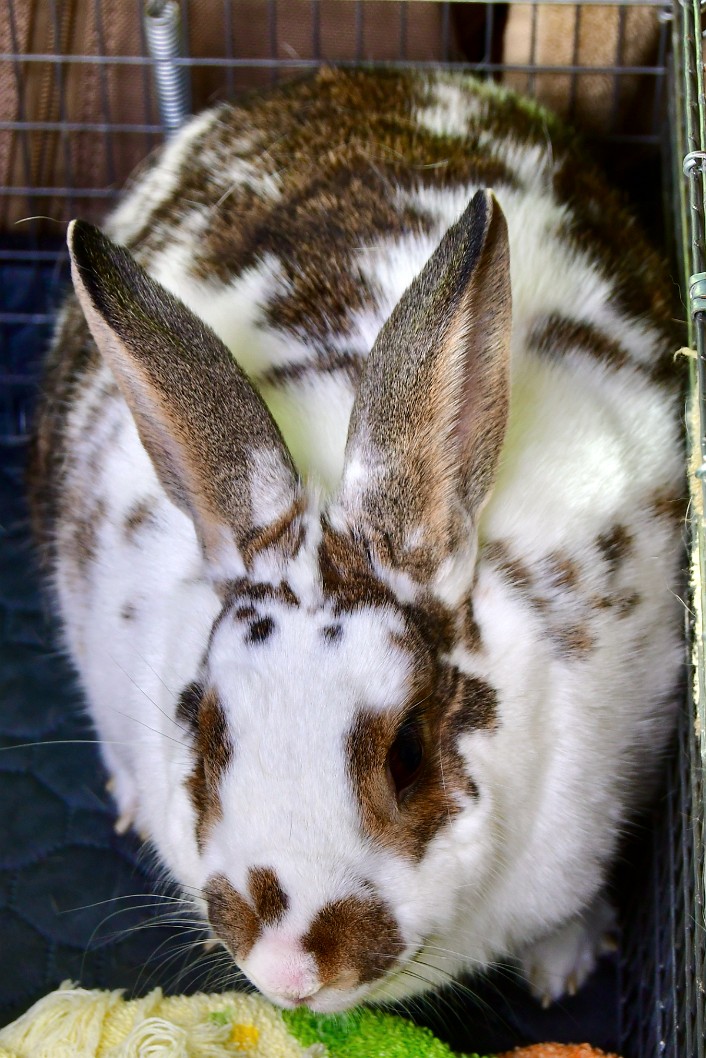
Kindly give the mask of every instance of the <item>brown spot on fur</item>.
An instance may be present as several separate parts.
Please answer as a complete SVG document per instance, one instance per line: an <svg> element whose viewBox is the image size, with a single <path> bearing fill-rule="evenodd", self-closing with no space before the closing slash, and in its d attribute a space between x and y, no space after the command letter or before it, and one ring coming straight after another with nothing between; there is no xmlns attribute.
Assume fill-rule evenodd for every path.
<svg viewBox="0 0 706 1058"><path fill-rule="evenodd" d="M184 200L204 219L193 273L228 282L270 254L279 259L286 280L266 307L265 318L274 327L297 334L323 346L331 333L339 337L350 329L352 314L376 301L359 263L358 249L380 239L430 228L431 219L390 191L391 186L411 190L419 186L444 187L464 182L484 186L515 185L515 176L487 145L480 146L478 130L446 137L419 126L413 115L429 96L424 79L397 71L323 70L314 76L244 101L238 108L222 107L217 120L194 145L193 156L209 161L181 169L176 190L150 215L135 240L153 254L163 248L167 232L182 220ZM234 183L228 174L239 157L257 171L253 179ZM268 181L276 183L274 195L264 191ZM237 143L247 143L239 153Z"/></svg>
<svg viewBox="0 0 706 1058"><path fill-rule="evenodd" d="M629 364L637 370L645 370L638 362L631 360L627 352L618 342L587 322L573 319L555 313L538 320L533 327L528 338L528 345L544 356L561 359L571 352L576 350L615 369L621 368Z"/></svg>
<svg viewBox="0 0 706 1058"><path fill-rule="evenodd" d="M274 631L276 627L274 620L269 617L264 617L252 623L249 628L245 640L248 643L255 644L265 642Z"/></svg>
<svg viewBox="0 0 706 1058"><path fill-rule="evenodd" d="M197 820L196 832L198 847L202 849L209 830L223 816L220 798L220 782L233 757L233 748L222 706L215 691L210 688L203 696L198 707L195 735L196 763L186 783L196 812Z"/></svg>
<svg viewBox="0 0 706 1058"><path fill-rule="evenodd" d="M276 366L254 377L257 386L279 388L315 379L324 374L343 373L353 386L357 386L362 372L363 358L358 354L350 352L332 352L322 349L314 359Z"/></svg>
<svg viewBox="0 0 706 1058"><path fill-rule="evenodd" d="M304 539L304 528L301 516L305 502L301 499L294 502L287 512L270 524L252 530L247 538L241 545L241 551L246 568L250 570L257 555L275 546L287 560L295 558Z"/></svg>
<svg viewBox="0 0 706 1058"><path fill-rule="evenodd" d="M135 606L131 603L126 603L121 610L120 615L123 620L129 621L134 620L136 614L136 610Z"/></svg>
<svg viewBox="0 0 706 1058"><path fill-rule="evenodd" d="M300 604L299 598L287 583L272 584L267 582L259 582L253 583L244 579L230 583L224 606L224 613L234 613L237 618L241 613L245 616L250 616L250 609L254 616L257 612L253 604L264 601L281 603L297 608Z"/></svg>
<svg viewBox="0 0 706 1058"><path fill-rule="evenodd" d="M63 509L70 513L62 495L69 463L66 447L66 410L71 407L78 395L85 393L91 379L101 367L101 360L77 300L71 295L64 305L59 330L53 341L47 358L30 451L28 480L33 532L41 547L46 562L52 563L56 547L56 523Z"/></svg>
<svg viewBox="0 0 706 1058"><path fill-rule="evenodd" d="M312 954L316 961L322 985L334 985L344 978L348 987L373 981L391 971L404 946L397 923L389 908L381 899L372 896L367 899L352 895L326 905L317 914L302 941L303 948Z"/></svg>
<svg viewBox="0 0 706 1058"><path fill-rule="evenodd" d="M550 630L551 639L560 653L571 659L582 660L586 658L595 647L595 638L585 626L576 625L565 628L555 628Z"/></svg>
<svg viewBox="0 0 706 1058"><path fill-rule="evenodd" d="M515 590L521 594L534 609L541 613L545 613L548 608L548 601L539 591L533 571L519 559L511 556L507 547L502 541L493 541L484 545L482 551L482 558L496 568L501 575L508 581Z"/></svg>
<svg viewBox="0 0 706 1058"><path fill-rule="evenodd" d="M319 563L324 593L332 602L334 613L338 614L369 606L397 608L397 602L393 592L375 576L364 549L349 537L325 527L319 550Z"/></svg>
<svg viewBox="0 0 706 1058"><path fill-rule="evenodd" d="M494 729L497 724L497 694L491 686L479 678L458 672L452 716L455 718L454 731L469 731L481 729Z"/></svg>
<svg viewBox="0 0 706 1058"><path fill-rule="evenodd" d="M568 556L553 552L546 561L545 574L553 588L572 590L578 586L580 579L580 571L576 562Z"/></svg>
<svg viewBox="0 0 706 1058"><path fill-rule="evenodd" d="M647 507L650 512L658 517L676 521L683 522L686 516L686 506L683 493L665 488L654 491L647 501Z"/></svg>
<svg viewBox="0 0 706 1058"><path fill-rule="evenodd" d="M595 595L591 597L590 604L596 609L601 609L605 610L612 609L616 611L618 617L622 618L628 616L638 606L641 601L641 595L637 592L628 590L614 595Z"/></svg>
<svg viewBox="0 0 706 1058"><path fill-rule="evenodd" d="M154 498L150 497L144 497L135 503L131 508L125 518L124 525L124 531L125 539L129 542L134 542L137 535L143 528L155 524L154 506L155 502Z"/></svg>
<svg viewBox="0 0 706 1058"><path fill-rule="evenodd" d="M455 636L456 615L431 594L423 595L417 604L400 604L391 589L375 576L365 548L352 538L325 526L319 550L319 563L324 593L331 602L335 614L350 612L363 607L393 608L405 619L406 627L399 645L417 654L421 645L423 653L430 651L448 651L452 646Z"/></svg>
<svg viewBox="0 0 706 1058"><path fill-rule="evenodd" d="M495 567L521 592L527 594L533 586L533 577L531 571L518 559L512 558L506 545L500 541L492 541L484 545L482 549L482 558Z"/></svg>
<svg viewBox="0 0 706 1058"><path fill-rule="evenodd" d="M255 910L262 925L274 925L283 917L289 906L289 901L287 895L282 889L275 871L270 868L259 867L248 870L248 887L255 906Z"/></svg>
<svg viewBox="0 0 706 1058"><path fill-rule="evenodd" d="M597 546L607 564L610 573L615 573L618 567L629 555L633 544L633 539L632 535L625 526L618 524L608 531L600 535L597 539Z"/></svg>
<svg viewBox="0 0 706 1058"><path fill-rule="evenodd" d="M616 609L619 617L623 618L629 615L641 603L641 597L639 593L634 591L633 592L627 591L619 595L616 599Z"/></svg>
<svg viewBox="0 0 706 1058"><path fill-rule="evenodd" d="M586 155L574 144L563 155L554 169L554 190L560 202L568 204L571 210L561 233L593 260L614 285L616 305L633 317L639 318L649 313L651 325L660 330L664 338L664 353L649 370L653 381L679 385L679 373L675 371L672 359L673 350L682 345L683 327L674 322L675 292L663 260L649 244L634 217L625 206L620 194L608 186Z"/></svg>
<svg viewBox="0 0 706 1058"><path fill-rule="evenodd" d="M482 641L480 629L475 618L472 602L470 599L464 608L462 625L463 643L469 651L474 652L482 649Z"/></svg>
<svg viewBox="0 0 706 1058"><path fill-rule="evenodd" d="M71 523L71 553L79 572L85 576L89 566L96 559L98 540L98 528L105 517L106 507L104 501L100 500L84 514L76 514Z"/></svg>
<svg viewBox="0 0 706 1058"><path fill-rule="evenodd" d="M177 701L176 710L176 717L178 721L192 729L197 730L199 712L204 692L203 684L193 681L182 690Z"/></svg>
<svg viewBox="0 0 706 1058"><path fill-rule="evenodd" d="M337 642L342 638L343 632L342 626L339 624L334 625L328 625L321 629L322 637L329 643Z"/></svg>
<svg viewBox="0 0 706 1058"><path fill-rule="evenodd" d="M460 811L459 797L475 797L478 792L457 747L459 735L482 728L492 730L497 722L497 700L495 691L480 679L463 674L452 666L440 665L434 686L424 694L417 691L410 696L410 706L400 713L360 711L347 739L348 771L360 805L362 826L369 834L386 847L415 860L419 860L436 832ZM387 757L403 719L411 715L416 716L424 750L424 763L418 777L398 804L387 774Z"/></svg>
<svg viewBox="0 0 706 1058"><path fill-rule="evenodd" d="M219 938L225 942L231 952L240 959L245 958L253 947L259 935L261 923L254 909L223 875L216 875L209 879L205 888L205 894L208 910L208 917L212 927Z"/></svg>

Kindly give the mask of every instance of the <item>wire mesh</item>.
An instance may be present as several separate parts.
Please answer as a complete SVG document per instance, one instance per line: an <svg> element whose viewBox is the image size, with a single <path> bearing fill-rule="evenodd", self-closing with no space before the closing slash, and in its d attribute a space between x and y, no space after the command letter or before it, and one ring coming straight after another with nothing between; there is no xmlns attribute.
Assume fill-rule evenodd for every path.
<svg viewBox="0 0 706 1058"><path fill-rule="evenodd" d="M701 12L697 0L675 1L673 12L665 12L660 0L624 1L618 8L611 54L587 60L582 36L598 3L562 6L575 13L560 61L543 61L543 11L557 5L413 0L179 0L180 53L170 56L173 71L188 82L194 109L308 70L325 61L345 64L385 62L401 66L449 66L504 82L540 99L558 99L567 119L583 127L616 180L624 181L654 227L661 159L670 158L670 139L665 117L667 95L671 97L677 157L704 150L701 72ZM141 0L91 0L80 5L85 18L77 25L78 0L46 0L41 26L30 25L28 0L7 0L0 12L0 231L0 271L10 265L33 290L31 311L14 302L11 285L0 286L0 445L18 448L25 443L39 364L65 274L63 238L65 224L74 214L99 221L116 199L130 171L162 141L171 124L160 110L154 75L160 60L149 53ZM621 946L621 1044L625 1058L704 1058L704 925L703 798L701 745L693 722L695 703L688 699L680 719L679 742L667 773L664 793L634 859ZM688 275L704 271L703 212L703 166L698 164L681 183L691 196L675 208L676 226L691 242ZM659 23L649 57L634 56L634 17L651 10ZM698 356L694 374L705 392L704 317L701 311L691 321ZM526 51L509 59L506 33L509 15L523 20ZM585 109L586 86L598 86L607 101L598 127ZM706 418L703 414L695 443L706 460ZM692 507L696 537L703 533L703 505ZM39 269L52 265L52 282Z"/></svg>

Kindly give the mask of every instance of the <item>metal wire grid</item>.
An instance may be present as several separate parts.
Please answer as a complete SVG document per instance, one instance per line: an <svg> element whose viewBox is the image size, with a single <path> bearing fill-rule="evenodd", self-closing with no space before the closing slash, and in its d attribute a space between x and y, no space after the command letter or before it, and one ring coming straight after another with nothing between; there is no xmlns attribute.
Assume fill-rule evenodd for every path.
<svg viewBox="0 0 706 1058"><path fill-rule="evenodd" d="M667 1058L702 1058L706 1053L706 953L704 819L704 748L706 685L703 627L706 579L705 480L700 468L706 465L706 302L704 224L705 103L703 90L702 13L699 0L675 0L673 11L674 96L673 101L674 154L684 173L677 185L675 225L683 257L683 289L689 291L689 342L698 353L691 372L691 399L695 417L691 429L691 468L699 468L691 479L692 601L688 632L695 649L695 662L679 721L678 744L667 773L665 794L651 823L649 847L637 869L626 918L621 955L621 1036L623 1052L628 1058L658 1055Z"/></svg>
<svg viewBox="0 0 706 1058"><path fill-rule="evenodd" d="M3 225L1 199L26 199L27 216L32 216L34 202L65 200L65 208L51 211L63 219L91 206L91 199L107 207L116 197L127 173L119 171L115 158L115 142L124 136L141 137L143 157L160 142L166 130L159 117L151 73L159 66L159 60L149 52L144 25L144 0L133 0L135 24L139 27L139 54L108 54L104 27L109 16L114 15L116 0L92 0L96 47L92 52L67 54L62 51L61 0L49 0L46 6L51 24L52 51L21 54L17 25L19 6L27 0L7 0L7 43L0 54L0 64L12 64L17 95L17 114L0 119L0 134L18 133L25 179L0 189L0 229ZM536 61L537 3L532 3L530 62L507 67L493 51L501 5L494 3L455 3L443 0L383 0L387 8L395 7L398 21L395 53L385 56L386 63L398 66L461 65L483 76L496 76L512 70L528 74L527 91L532 94L536 76L543 72L570 76L569 121L575 109L577 77L585 73L614 77L614 119L606 139L616 144L658 146L668 32L661 32L658 53L653 65L627 65L624 60L626 8L662 5L662 0L622 0L615 58L611 65L584 67L578 61L581 5L577 5L573 62L549 67ZM260 0L266 15L262 53L256 57L237 55L239 0L225 0L208 8L212 18L221 5L222 54L207 56L189 55L189 0L179 0L181 11L182 54L172 60L175 67L189 72L218 70L226 96L234 96L246 73L266 74L271 82L331 60L345 66L367 61L371 52L366 31L376 0L339 0L354 16L354 54L344 58L323 47L322 0L299 0L302 16L309 21L310 57L285 56L279 34L283 0ZM615 130L621 83L628 76L655 82L648 131L633 133ZM66 82L69 69L82 64L100 72L101 121L76 121L67 104ZM117 68L128 66L142 79L145 121L114 122L109 81ZM31 180L32 135L52 133L60 136L66 179L63 185L39 187ZM106 181L103 187L81 187L81 175L73 171L69 139L81 135L95 136L95 149L104 153ZM439 54L431 61L408 58L409 26L423 8L438 9L440 20ZM24 88L28 66L41 66L51 77L51 92L58 102L57 119L37 122L29 117ZM461 56L452 31L461 7L484 7L483 25L475 33L475 57Z"/></svg>
<svg viewBox="0 0 706 1058"><path fill-rule="evenodd" d="M3 40L0 44L0 69L12 69L16 113L0 116L0 134L17 154L17 177L0 188L0 248L0 261L31 266L48 261L62 267L64 223L77 215L98 221L114 203L134 163L151 152L170 130L160 116L160 101L154 82L161 60L149 51L144 9L156 0L89 0L93 31L82 52L65 53L62 16L68 0L49 0L42 6L49 20L45 39L51 42L51 51L21 52L19 29L23 0L6 0ZM239 55L238 40L246 8L241 0L177 0L181 17L180 52L170 63L192 81L208 75L196 107L208 102L215 82L218 95L233 96L245 84L272 82L332 60L347 66L370 59L373 17L382 5L397 18L385 62L400 66L433 65L413 55L411 44L415 21L433 11L439 20L436 65L459 66L488 78L510 72L527 74L525 90L532 95L539 76L546 72L569 77L569 119L575 111L577 78L584 74L613 76L613 102L607 138L612 150L644 157L659 150L669 27L663 23L653 66L628 66L624 61L627 7L661 7L661 0L628 0L620 10L614 65L585 67L578 63L582 6L576 5L572 63L548 67L536 60L538 4L531 4L530 62L507 67L500 62L496 38L505 12L503 4L436 0L339 0L354 28L344 59L331 44L331 11L322 0L296 0L310 53L306 58L286 54L288 44L283 38L284 0L260 0L263 41L257 57ZM651 99L645 129L636 133L618 129L617 119L624 78L640 78ZM76 120L66 83L78 67L94 73L100 121ZM13 370L6 376L0 412L13 420L5 435L18 444L24 436L27 417L24 383ZM47 328L56 306L48 299L29 314L0 299L0 343L9 343L9 328ZM207 12L219 22L213 34L222 44L219 55L197 56L189 53L194 18ZM55 101L52 120L33 121L27 96L29 68L41 70L45 96ZM109 54L107 27L113 24L119 10L136 28L134 54ZM139 81L140 117L116 122L116 90L127 86L123 75L129 70L132 92ZM38 185L32 178L52 139L58 140L56 154L63 179L54 186ZM88 186L74 159L77 143L102 176L101 186ZM458 45L459 16L473 11L471 58Z"/></svg>
<svg viewBox="0 0 706 1058"><path fill-rule="evenodd" d="M8 0L9 47L1 43L0 64L11 64L16 85L17 113L0 121L0 135L16 135L25 179L0 190L0 225L8 200L21 201L28 217L42 207L63 220L76 213L108 209L127 174L120 170L117 146L121 137L132 137L144 155L158 145L169 130L161 119L153 75L158 60L148 52L141 0L133 0L134 17L139 30L138 54L107 54L105 27L114 0L92 0L95 29L95 54L62 54L59 0L46 4L53 28L52 51L19 54L16 17L22 0ZM705 972L702 760L690 703L681 718L679 749L670 769L666 794L652 827L647 858L631 900L621 955L621 1036L624 1058L664 1055L668 1058L704 1058L704 976ZM0 362L0 444L15 446L24 442L39 356L48 336L64 254L51 232L37 222L18 225L24 239L0 246L0 265L12 263L34 273L40 264L54 263L57 282L37 292L38 312L15 311L6 291L0 290L0 354L4 337L22 338L7 345L21 350L22 363ZM254 59L237 54L239 0L224 0L222 11L223 56L201 58L189 55L189 2L180 0L182 57L174 59L174 67L193 77L200 69L218 73L227 96L236 94L246 74L256 72L263 82L273 81L337 57L326 52L322 0L301 0L301 10L309 19L310 57L281 57L281 2L266 0L266 31L262 56ZM664 146L662 118L670 25L664 20L654 66L629 66L622 62L625 39L625 9L621 9L615 67L591 67L589 72L614 74L614 106L607 142L622 152L658 150ZM703 116L699 111L701 26L698 0L676 0L672 30L677 45L675 83L688 129L685 152L704 151ZM504 72L495 49L500 5L474 3L483 13L482 26L476 35L477 57L459 56L454 36L455 4L443 2L437 5L440 19L441 64L469 69L488 77ZM634 75L653 87L647 130L631 133L616 128L621 78ZM100 102L100 121L74 120L68 109L66 75L75 63L97 70ZM59 187L35 186L31 180L32 136L57 135L67 180ZM128 66L140 80L145 120L114 122L111 71ZM37 63L50 73L50 88L58 102L56 120L30 121L25 100L26 70ZM107 187L81 187L72 168L71 139L86 135L103 160ZM681 210L695 220L690 274L704 271L703 178L700 165L689 170L690 208ZM410 28L416 12L429 3L385 0L397 13L395 65L426 65L409 57ZM354 55L339 61L348 64L367 59L366 34L372 9L371 0L344 0L354 12ZM512 68L527 75L526 89L531 93L546 67L535 60L537 5L532 4L530 62ZM578 18L573 62L550 70L570 77L569 115L575 109L577 76L587 71L578 62ZM692 320L700 378L706 379L704 321L701 311ZM706 424L699 437L706 460ZM650 6L661 6L660 0L649 0Z"/></svg>
<svg viewBox="0 0 706 1058"><path fill-rule="evenodd" d="M620 1018L621 1053L627 1058L662 1056L669 1058L704 1058L704 974L706 953L703 924L703 814L699 808L703 794L699 745L694 733L692 701L687 701L680 717L678 747L670 764L665 792L652 821L648 846L636 867L636 878L630 891L620 955L621 973Z"/></svg>

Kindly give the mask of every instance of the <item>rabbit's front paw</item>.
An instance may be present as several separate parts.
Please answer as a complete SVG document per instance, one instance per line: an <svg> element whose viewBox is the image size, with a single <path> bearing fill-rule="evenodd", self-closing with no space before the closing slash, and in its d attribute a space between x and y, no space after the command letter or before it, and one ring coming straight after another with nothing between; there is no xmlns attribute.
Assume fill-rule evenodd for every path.
<svg viewBox="0 0 706 1058"><path fill-rule="evenodd" d="M106 784L106 789L115 803L118 811L118 816L114 824L114 830L116 834L123 835L133 826L137 815L138 799L136 784L125 770L114 770L109 780Z"/></svg>
<svg viewBox="0 0 706 1058"><path fill-rule="evenodd" d="M600 955L614 949L615 912L608 902L600 897L583 915L570 921L558 930L528 947L520 957L520 964L532 991L545 1008L566 994L574 995L593 971Z"/></svg>

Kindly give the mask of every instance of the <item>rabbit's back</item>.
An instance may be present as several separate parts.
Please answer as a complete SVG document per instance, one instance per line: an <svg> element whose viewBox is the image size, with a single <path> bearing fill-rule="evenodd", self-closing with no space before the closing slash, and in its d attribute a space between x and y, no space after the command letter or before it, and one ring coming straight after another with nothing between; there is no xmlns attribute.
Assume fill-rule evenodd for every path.
<svg viewBox="0 0 706 1058"><path fill-rule="evenodd" d="M569 354L592 363L597 373L633 368L636 386L668 384L675 339L670 312L671 294L661 265L613 191L601 182L546 113L502 90L442 75L328 71L236 106L225 106L194 119L137 182L106 226L109 235L128 246L147 270L212 326L263 393L300 467L330 490L339 479L348 418L361 366L383 321L477 188L493 186L507 215L511 241L515 364L529 356L553 363ZM55 384L82 399L82 390L73 384L95 355L84 322L71 311L57 341L61 362Z"/></svg>

